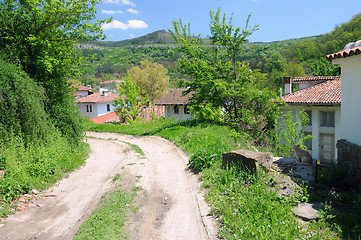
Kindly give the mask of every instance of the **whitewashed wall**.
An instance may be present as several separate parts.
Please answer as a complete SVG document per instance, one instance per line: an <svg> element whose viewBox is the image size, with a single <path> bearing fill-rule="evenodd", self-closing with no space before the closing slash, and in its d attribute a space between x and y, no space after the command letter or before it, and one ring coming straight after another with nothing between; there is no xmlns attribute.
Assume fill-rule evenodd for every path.
<svg viewBox="0 0 361 240"><path fill-rule="evenodd" d="M81 113L86 117L91 119L114 111L114 106L109 102L107 103L77 103L78 108ZM87 105L91 105L92 107L92 112L87 112ZM110 104L110 111L107 111L107 104Z"/></svg>
<svg viewBox="0 0 361 240"><path fill-rule="evenodd" d="M282 113L285 114L289 111L292 111L293 115L299 115L301 110L310 111L312 112L312 126L306 126L304 130L306 132L311 132L314 137L312 140L312 149L313 150L309 151L314 159L318 160L321 149L320 148L320 134L334 134L334 141L333 145L334 149L334 161L338 160L337 159L337 151L336 144L338 139L340 139L341 131L341 106L313 106L315 107L309 106L304 107L296 106L282 106L280 108ZM335 127L321 127L321 111L335 111ZM282 119L280 119L279 124L283 123Z"/></svg>
<svg viewBox="0 0 361 240"><path fill-rule="evenodd" d="M165 106L165 118L172 118L172 117L176 120L187 120L192 118L191 114L184 114L184 106L180 105L179 108L179 114L174 114L174 106L172 105L167 105L169 106Z"/></svg>
<svg viewBox="0 0 361 240"><path fill-rule="evenodd" d="M333 60L333 64L341 64L341 75L342 79L341 83L342 93L342 103L341 118L342 118L340 138L361 146L361 131L360 127L361 119L361 55L357 55L343 59L337 59Z"/></svg>

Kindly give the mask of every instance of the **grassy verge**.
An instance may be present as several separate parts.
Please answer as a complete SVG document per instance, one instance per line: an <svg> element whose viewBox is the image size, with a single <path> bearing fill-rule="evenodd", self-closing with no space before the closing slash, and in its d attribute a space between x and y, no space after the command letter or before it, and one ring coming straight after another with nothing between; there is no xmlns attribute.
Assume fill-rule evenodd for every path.
<svg viewBox="0 0 361 240"><path fill-rule="evenodd" d="M37 144L25 143L17 137L12 137L10 142L0 145L0 169L5 169L5 176L0 178L0 216L4 217L11 213L15 207L12 201L16 199L22 194L29 193L32 189L43 190L49 187L68 172L80 167L84 162L89 152L89 145L85 143L74 144L70 144L65 138L60 136L60 134L54 133L45 144Z"/></svg>
<svg viewBox="0 0 361 240"><path fill-rule="evenodd" d="M303 222L301 225L290 209L300 202L310 199L307 191L300 191L288 198L278 196L270 187L271 177L265 173L261 173L256 176L247 174L235 169L221 169L222 152L238 149L252 149L247 134L237 132L226 126L207 123L198 123L194 121L184 122L178 122L170 120L161 120L148 123L136 123L128 125L92 125L90 129L94 131L105 131L129 134L144 135L158 135L174 142L190 155L189 165L202 173L203 186L208 192L206 198L212 209L212 213L221 224L220 237L228 239L341 239L345 235L341 231L338 223L334 221L331 214L324 212L319 222Z"/></svg>
<svg viewBox="0 0 361 240"><path fill-rule="evenodd" d="M135 212L137 208L133 204L135 195L136 195L135 191L130 193L122 190L118 190L116 191L105 195L98 208L94 210L92 214L81 226L74 239L76 240L85 239L129 239L128 233L124 229L125 224L131 215Z"/></svg>

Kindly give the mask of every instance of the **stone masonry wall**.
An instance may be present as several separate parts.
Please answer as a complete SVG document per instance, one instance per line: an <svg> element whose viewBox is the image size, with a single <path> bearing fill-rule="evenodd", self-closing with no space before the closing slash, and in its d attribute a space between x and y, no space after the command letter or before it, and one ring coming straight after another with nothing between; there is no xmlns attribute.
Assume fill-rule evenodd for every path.
<svg viewBox="0 0 361 240"><path fill-rule="evenodd" d="M354 144L343 139L337 141L338 157L338 164L347 164L350 166L349 173L354 177L357 179L361 179L361 146Z"/></svg>

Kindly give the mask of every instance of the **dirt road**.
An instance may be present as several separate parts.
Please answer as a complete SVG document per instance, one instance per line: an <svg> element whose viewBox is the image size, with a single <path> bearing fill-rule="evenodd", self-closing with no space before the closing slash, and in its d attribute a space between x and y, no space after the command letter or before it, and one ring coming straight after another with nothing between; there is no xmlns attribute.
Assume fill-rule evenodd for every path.
<svg viewBox="0 0 361 240"><path fill-rule="evenodd" d="M208 215L209 209L202 195L199 191L200 184L197 180L197 176L188 171L186 165L188 160L186 155L172 143L159 137L140 137L128 136L111 133L97 133L91 132L87 134L98 139L88 138L92 151L84 166L74 172L46 192L50 194L50 197L38 200L28 210L20 211L9 217L4 227L0 228L0 239L72 239L82 222L87 219L91 212L99 201L102 195L113 187L112 180L115 175L119 173L125 188L136 186L144 188L140 193L137 201L140 206L138 213L131 219L127 227L130 233L131 239L216 239L217 229L213 219ZM145 158L138 158L125 142L137 145L145 152ZM113 140L102 140L98 138Z"/></svg>

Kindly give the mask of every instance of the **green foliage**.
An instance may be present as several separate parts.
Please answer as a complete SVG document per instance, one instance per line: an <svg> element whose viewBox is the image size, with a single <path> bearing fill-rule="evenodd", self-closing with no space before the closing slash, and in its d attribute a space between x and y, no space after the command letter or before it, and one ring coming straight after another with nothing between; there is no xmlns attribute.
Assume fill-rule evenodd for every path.
<svg viewBox="0 0 361 240"><path fill-rule="evenodd" d="M206 103L201 105L196 105L190 106L190 111L193 117L198 120L202 122L217 122L221 121L222 114L221 109L222 108L215 108L209 104Z"/></svg>
<svg viewBox="0 0 361 240"><path fill-rule="evenodd" d="M249 148L250 137L246 133L238 132L228 126L221 125L214 123L204 123L193 120L189 121L177 121L170 119L161 119L148 122L133 122L129 125L99 124L90 124L88 130L95 131L107 131L127 134L144 135L158 135L169 140L174 142L179 146L180 146L191 156L189 164L190 166L199 171L212 166L221 164L222 154L227 151L233 150L241 147L245 149Z"/></svg>
<svg viewBox="0 0 361 240"><path fill-rule="evenodd" d="M0 59L0 130L1 133L0 140L6 141L12 136L5 137L10 133L14 133L27 142L45 142L48 136L55 130L48 118L43 106L44 94L44 90L40 87L22 71L17 67L7 63Z"/></svg>
<svg viewBox="0 0 361 240"><path fill-rule="evenodd" d="M147 99L140 96L140 89L137 85L135 81L133 81L128 77L123 80L125 81L120 83L118 88L119 92L119 97L113 101L113 105L115 106L115 110L121 121L123 123L136 120L138 117L142 107L146 105Z"/></svg>
<svg viewBox="0 0 361 240"><path fill-rule="evenodd" d="M140 66L135 66L131 68L127 71L128 75L131 79L137 83L137 85L140 89L140 93L143 98L149 98L149 99L153 106L163 95L167 92L169 84L169 76L167 76L168 70L161 65L157 63L153 63L148 60L140 61Z"/></svg>
<svg viewBox="0 0 361 240"><path fill-rule="evenodd" d="M86 156L89 151L89 146L84 143L79 144L75 146L71 144L57 132L55 130L48 138L47 142L42 144L32 143L25 144L21 138L14 135L10 136L9 140L4 144L0 145L1 168L6 170L4 178L0 178L0 199L8 201L15 199L21 194L27 193L33 189L43 190L62 177L67 172L75 169L82 165Z"/></svg>
<svg viewBox="0 0 361 240"><path fill-rule="evenodd" d="M212 48L208 49L204 48L201 39L192 37L190 33L189 25L183 25L182 20L173 22L174 31L171 32L177 42L179 51L184 54L183 58L179 60L180 67L184 74L188 75L191 79L187 84L190 88L186 92L194 92L190 104L199 107L206 103L216 109L220 108L224 109L224 120L234 127L244 131L249 130L253 137L257 139L264 137L264 132L267 128L267 125L273 125L271 116L277 107L270 99L273 97L272 93L266 89L261 87L255 83L257 78L260 74L256 71L257 75L250 69L248 65L238 61L242 48L241 44L247 42L246 38L256 30L258 26L252 27L248 26L249 19L248 17L246 28L242 30L238 27L234 27L231 20L227 24L225 15L220 19L220 9L216 12L210 12L211 20L210 24Z"/></svg>
<svg viewBox="0 0 361 240"><path fill-rule="evenodd" d="M275 152L280 156L285 156L290 157L294 154L293 145L300 145L301 149L306 149L304 142L313 138L313 135L304 136L304 128L308 123L309 119L307 114L303 109L299 115L294 115L292 111L288 111L287 114L282 115L280 118L282 120L279 124L274 145Z"/></svg>
<svg viewBox="0 0 361 240"><path fill-rule="evenodd" d="M348 177L349 171L349 166L346 164L340 165L342 164L333 164L329 166L328 166L323 169L320 166L317 172L317 178L319 182L324 183L331 187L336 187L338 186L347 187L351 186L353 182L352 181L350 177Z"/></svg>
<svg viewBox="0 0 361 240"><path fill-rule="evenodd" d="M82 239L129 239L128 233L124 230L126 221L133 215L137 208L133 205L135 193L129 193L122 190L118 190L107 195L101 202L99 207L95 209L90 217L80 226L79 230L74 238L75 240Z"/></svg>
<svg viewBox="0 0 361 240"><path fill-rule="evenodd" d="M256 175L249 175L245 172L240 172L235 168L224 170L211 168L203 171L202 179L204 186L210 190L206 198L208 203L212 209L212 214L218 218L222 225L219 234L221 238L230 239L295 239L300 238L305 235L302 231L291 210L292 207L286 198L281 201L276 192L270 190L266 183L269 176L261 172Z"/></svg>
<svg viewBox="0 0 361 240"><path fill-rule="evenodd" d="M21 66L22 69L44 89L46 97L43 100L45 104L45 110L57 128L72 141L78 142L83 136L83 130L80 119L72 98L69 94L71 91L67 83L67 78L77 74L80 63L80 57L75 54L75 45L79 39L88 40L100 39L103 35L101 25L108 20L93 21L96 11L95 5L99 2L98 0L82 1L65 0L65 1L47 0L31 1L6 0L0 2L0 47L0 53L9 62Z"/></svg>
<svg viewBox="0 0 361 240"><path fill-rule="evenodd" d="M222 158L215 144L225 151L241 148L250 149L249 138L246 133L238 132L228 126L192 121L157 120L150 122L133 122L129 125L94 124L91 130L115 132L129 134L147 135L152 134L159 135L174 142L188 153L195 161L189 164L202 171L203 186L207 191L207 201L212 210L213 214L221 224L220 237L228 239L339 239L340 227L348 231L342 236L358 236L359 215L355 214L338 219L331 214L326 214L317 222L304 223L301 228L298 221L290 209L301 200L310 197L308 189L304 188L288 198L280 196L269 188L273 178L261 171L256 175L250 175L235 168L221 169ZM348 207L359 214L360 200L350 199ZM325 219L330 219L329 223ZM342 222L344 219L348 223ZM351 220L356 220L350 224Z"/></svg>

